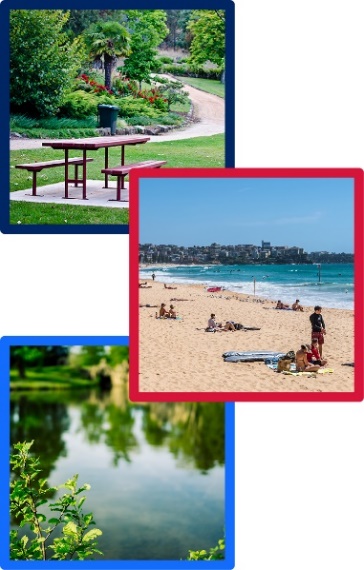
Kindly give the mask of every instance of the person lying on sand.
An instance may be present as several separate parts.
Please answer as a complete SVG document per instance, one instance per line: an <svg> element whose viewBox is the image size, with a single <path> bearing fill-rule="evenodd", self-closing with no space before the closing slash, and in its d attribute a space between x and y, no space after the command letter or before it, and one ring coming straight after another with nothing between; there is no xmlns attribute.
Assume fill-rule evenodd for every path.
<svg viewBox="0 0 364 570"><path fill-rule="evenodd" d="M194 301L194 299L187 299L171 298L170 301L180 302L183 301Z"/></svg>
<svg viewBox="0 0 364 570"><path fill-rule="evenodd" d="M280 299L279 301L278 299L276 307L274 308L279 309L288 309L290 308L289 305L285 304L282 303Z"/></svg>
<svg viewBox="0 0 364 570"><path fill-rule="evenodd" d="M296 371L306 371L313 372L319 370L320 366L309 362L307 357L308 349L306 345L301 345L301 349L296 352L295 362L296 364Z"/></svg>
<svg viewBox="0 0 364 570"><path fill-rule="evenodd" d="M177 287L169 286L168 287L165 283L164 285L164 288L167 289L177 289Z"/></svg>
<svg viewBox="0 0 364 570"><path fill-rule="evenodd" d="M142 282L144 283L139 283L139 288L151 288L152 286L150 285L148 286L147 282Z"/></svg>
<svg viewBox="0 0 364 570"><path fill-rule="evenodd" d="M304 310L302 306L299 303L299 299L295 299L297 300L292 304L292 310L298 311L302 311Z"/></svg>
<svg viewBox="0 0 364 570"><path fill-rule="evenodd" d="M139 304L139 307L145 307L149 308L153 307L154 308L158 306L159 305L144 304L146 305L142 304Z"/></svg>

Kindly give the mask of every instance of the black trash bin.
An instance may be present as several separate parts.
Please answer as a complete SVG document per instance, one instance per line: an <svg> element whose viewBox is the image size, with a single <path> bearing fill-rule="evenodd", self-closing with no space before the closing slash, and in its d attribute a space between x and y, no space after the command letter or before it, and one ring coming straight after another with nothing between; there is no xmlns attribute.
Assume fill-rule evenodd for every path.
<svg viewBox="0 0 364 570"><path fill-rule="evenodd" d="M112 105L100 104L98 105L99 119L99 127L109 127L111 130L111 135L115 135L116 131L118 113L120 108Z"/></svg>

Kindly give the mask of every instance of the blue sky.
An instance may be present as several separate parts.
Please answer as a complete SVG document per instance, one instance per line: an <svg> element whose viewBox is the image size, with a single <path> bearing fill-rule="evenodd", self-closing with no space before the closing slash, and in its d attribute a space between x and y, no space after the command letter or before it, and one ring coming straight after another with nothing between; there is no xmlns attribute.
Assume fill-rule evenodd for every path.
<svg viewBox="0 0 364 570"><path fill-rule="evenodd" d="M225 245L246 244L260 245L262 240L269 241L274 245L301 246L308 252L321 251L354 253L354 179L312 178L272 178L268 179L250 178L146 178L140 180L140 243L191 245L208 245L214 242Z"/></svg>

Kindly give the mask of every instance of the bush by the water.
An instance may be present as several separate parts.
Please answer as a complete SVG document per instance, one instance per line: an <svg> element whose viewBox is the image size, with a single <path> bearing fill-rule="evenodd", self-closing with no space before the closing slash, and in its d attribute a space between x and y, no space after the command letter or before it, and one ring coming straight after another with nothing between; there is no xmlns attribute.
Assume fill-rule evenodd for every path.
<svg viewBox="0 0 364 570"><path fill-rule="evenodd" d="M11 456L12 473L10 501L10 511L20 527L28 527L28 531L18 536L19 529L10 530L10 559L15 560L70 560L74 559L83 560L95 554L103 554L97 547L97 539L103 532L95 527L88 531L90 526L95 524L92 513L84 514L81 507L87 498L80 493L90 490L90 485L85 484L80 487L77 486L78 474L74 476L63 484L56 487L48 487L46 479L40 478L40 461L31 454L31 448L34 442L32 441L14 444L14 452ZM62 496L50 502L54 493L62 488L67 490ZM51 517L45 515L39 509L46 504L53 514ZM61 529L61 536L49 538L57 528Z"/></svg>

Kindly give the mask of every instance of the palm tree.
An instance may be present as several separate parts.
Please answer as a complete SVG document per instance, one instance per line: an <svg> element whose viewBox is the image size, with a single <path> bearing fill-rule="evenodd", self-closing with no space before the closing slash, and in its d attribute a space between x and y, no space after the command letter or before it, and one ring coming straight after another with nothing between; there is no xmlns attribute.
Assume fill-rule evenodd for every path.
<svg viewBox="0 0 364 570"><path fill-rule="evenodd" d="M104 62L105 78L105 87L111 89L111 79L112 69L118 57L127 56L130 52L130 35L126 29L117 22L110 21L100 22L91 25L85 33L85 42L91 56L96 60L103 58Z"/></svg>

